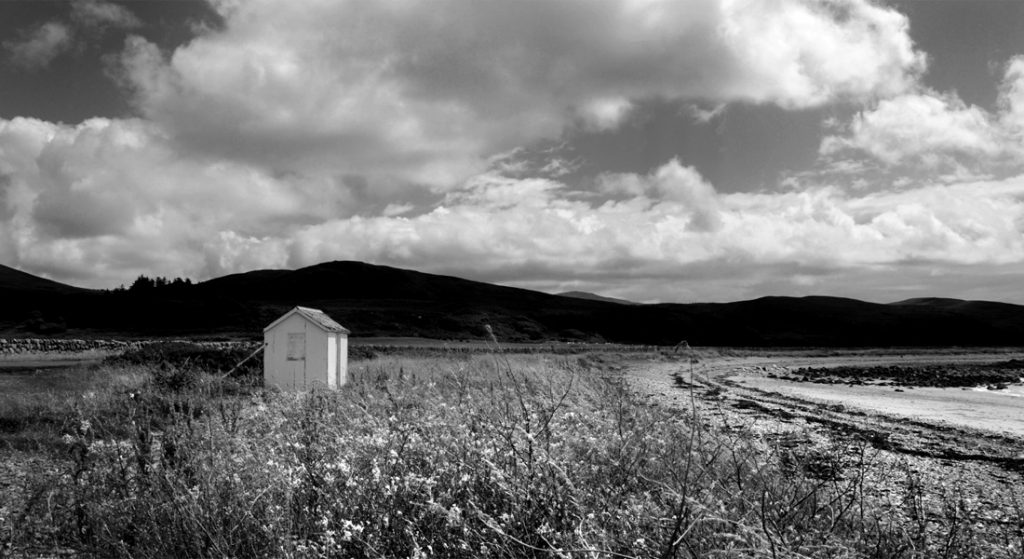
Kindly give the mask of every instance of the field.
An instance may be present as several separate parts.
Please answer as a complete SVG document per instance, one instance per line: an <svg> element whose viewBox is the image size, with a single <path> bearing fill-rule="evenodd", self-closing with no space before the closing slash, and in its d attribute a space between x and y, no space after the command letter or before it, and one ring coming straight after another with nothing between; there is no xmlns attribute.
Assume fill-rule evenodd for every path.
<svg viewBox="0 0 1024 559"><path fill-rule="evenodd" d="M875 557L1020 557L1023 542L1020 437L887 415L806 395L796 396L756 383L769 382L842 390L848 386L787 380L797 368L863 364L885 366L908 359L892 351L847 352L795 351L770 354L753 350L637 351L509 352L493 346L486 351L386 350L364 354L350 364L351 383L342 390L295 394L261 390L256 366L225 376L238 354L179 346L144 350L62 368L45 368L41 355L0 372L0 557ZM997 362L1015 358L1005 353L969 356L937 351L914 362Z"/></svg>

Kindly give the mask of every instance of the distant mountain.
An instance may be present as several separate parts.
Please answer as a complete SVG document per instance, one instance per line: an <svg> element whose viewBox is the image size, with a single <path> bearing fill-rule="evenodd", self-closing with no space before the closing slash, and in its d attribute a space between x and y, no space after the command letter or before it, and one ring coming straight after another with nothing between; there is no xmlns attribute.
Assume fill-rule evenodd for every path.
<svg viewBox="0 0 1024 559"><path fill-rule="evenodd" d="M983 313L989 315L997 315L1001 314L1012 315L1020 310L1022 306L998 302L954 299L948 298L914 298L889 304L893 306L908 306L923 307L944 310Z"/></svg>
<svg viewBox="0 0 1024 559"><path fill-rule="evenodd" d="M0 265L0 293L30 292L49 293L81 293L87 290L32 275L4 265Z"/></svg>
<svg viewBox="0 0 1024 559"><path fill-rule="evenodd" d="M620 304L633 305L639 304L632 301L598 295L593 293L580 291L570 291L566 292L557 293L558 296L597 301L601 301Z"/></svg>
<svg viewBox="0 0 1024 559"><path fill-rule="evenodd" d="M287 299L297 297L320 300L341 299L364 299L451 302L468 305L479 304L484 305L498 301L509 304L520 304L528 302L550 302L555 296L529 290L500 286L453 277L351 261L336 261L319 264L296 270L262 270L225 276L197 284L198 289L203 293L263 300Z"/></svg>
<svg viewBox="0 0 1024 559"><path fill-rule="evenodd" d="M922 297L920 298L912 298L888 304L895 306L926 306L947 308L959 306L967 301L951 298Z"/></svg>
<svg viewBox="0 0 1024 559"><path fill-rule="evenodd" d="M42 330L74 337L118 335L123 336L260 337L262 328L296 304L322 309L358 336L385 336L448 339L483 339L488 324L502 341L541 341L565 340L673 345L684 339L692 345L752 346L933 346L1024 345L1024 307L1010 304L949 299L914 299L885 305L834 297L769 297L731 303L662 304L628 304L607 298L557 295L360 262L330 262L295 270L261 270L225 276L194 285L148 289L134 292L103 292L78 289L0 266L0 335L32 335Z"/></svg>
<svg viewBox="0 0 1024 559"><path fill-rule="evenodd" d="M484 339L484 324L490 324L498 336L510 340L534 340L565 339L602 341L601 336L575 327L584 322L581 317L600 313L600 308L608 303L567 299L539 292L396 268L349 261L340 261L320 264L297 270L269 270L229 275L198 284L195 289L205 297L216 300L249 300L257 321L268 323L278 314L297 304L321 308L355 333L370 336L415 336L435 338L469 338Z"/></svg>

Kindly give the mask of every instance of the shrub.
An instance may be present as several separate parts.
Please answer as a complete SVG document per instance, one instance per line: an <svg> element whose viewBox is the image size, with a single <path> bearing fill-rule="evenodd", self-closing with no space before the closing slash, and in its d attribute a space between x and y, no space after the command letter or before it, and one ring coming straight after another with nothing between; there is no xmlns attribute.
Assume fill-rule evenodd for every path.
<svg viewBox="0 0 1024 559"><path fill-rule="evenodd" d="M117 366L133 365L155 369L157 376L187 377L196 375L200 373L223 374L230 371L252 353L258 346L254 344L233 345L228 347L211 346L186 342L161 342L142 345L105 359L105 363ZM253 386L262 383L262 361L257 355L243 364L232 373L233 378ZM184 383L194 385L194 381L189 381L183 378L166 381L175 384Z"/></svg>

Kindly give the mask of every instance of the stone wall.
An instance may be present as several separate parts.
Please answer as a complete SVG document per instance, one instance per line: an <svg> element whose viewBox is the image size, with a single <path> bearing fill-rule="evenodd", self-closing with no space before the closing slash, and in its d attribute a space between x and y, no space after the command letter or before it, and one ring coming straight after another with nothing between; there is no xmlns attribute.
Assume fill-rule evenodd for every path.
<svg viewBox="0 0 1024 559"><path fill-rule="evenodd" d="M0 355L9 355L29 353L76 353L89 351L120 352L129 349L155 343L180 342L195 343L204 347L217 348L230 348L251 345L255 347L256 343L248 342L193 342L186 340L138 340L132 341L93 339L20 338L0 339Z"/></svg>

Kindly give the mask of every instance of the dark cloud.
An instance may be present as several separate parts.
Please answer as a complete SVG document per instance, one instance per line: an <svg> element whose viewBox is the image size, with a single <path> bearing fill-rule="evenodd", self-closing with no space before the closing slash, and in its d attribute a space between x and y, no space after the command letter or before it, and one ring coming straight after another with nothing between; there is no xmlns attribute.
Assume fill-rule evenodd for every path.
<svg viewBox="0 0 1024 559"><path fill-rule="evenodd" d="M48 66L56 57L72 48L73 44L73 32L67 25L57 22L47 22L27 31L23 31L18 39L8 40L2 43L10 61L15 65L30 70L36 70Z"/></svg>
<svg viewBox="0 0 1024 559"><path fill-rule="evenodd" d="M70 3L69 12L66 17L61 17L20 29L17 33L18 37L4 41L2 45L11 63L18 67L29 70L40 70L48 67L57 57L69 52L80 52L86 47L85 43L99 40L98 36L108 29L133 29L141 26L142 22L125 7L103 0L75 0Z"/></svg>
<svg viewBox="0 0 1024 559"><path fill-rule="evenodd" d="M50 191L42 194L37 201L33 216L41 231L53 238L79 239L107 235L124 235L134 216L129 210L133 204L119 199L115 194L77 192L73 191L59 192Z"/></svg>
<svg viewBox="0 0 1024 559"><path fill-rule="evenodd" d="M132 29L140 27L142 23L130 10L121 5L101 0L76 0L71 3L71 20L78 24L88 27L98 28L111 27L123 29Z"/></svg>

